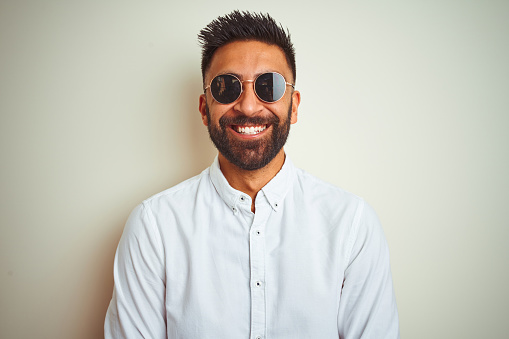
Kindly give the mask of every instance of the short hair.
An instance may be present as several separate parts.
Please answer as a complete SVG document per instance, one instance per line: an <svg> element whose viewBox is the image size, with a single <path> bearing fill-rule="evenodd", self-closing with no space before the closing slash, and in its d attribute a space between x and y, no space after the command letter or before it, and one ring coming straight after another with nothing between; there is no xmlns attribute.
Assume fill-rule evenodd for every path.
<svg viewBox="0 0 509 339"><path fill-rule="evenodd" d="M203 81L205 78L205 74L210 67L211 61L214 54L217 49L229 43L236 41L246 41L253 40L262 42L280 47L284 53L288 64L292 72L294 84L295 83L296 75L295 50L290 38L290 34L288 29L285 31L281 24L278 24L269 14L242 12L236 10L228 14L217 18L211 22L198 33L198 40L202 50L202 55L201 68Z"/></svg>

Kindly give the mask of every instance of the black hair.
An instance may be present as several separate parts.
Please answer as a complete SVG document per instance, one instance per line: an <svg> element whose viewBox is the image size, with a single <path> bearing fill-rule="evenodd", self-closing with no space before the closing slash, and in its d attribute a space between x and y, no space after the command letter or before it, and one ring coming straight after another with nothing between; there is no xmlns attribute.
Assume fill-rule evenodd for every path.
<svg viewBox="0 0 509 339"><path fill-rule="evenodd" d="M209 69L212 58L217 49L231 42L240 41L255 40L280 47L284 53L288 64L292 72L294 84L295 83L296 75L295 50L290 38L290 34L287 28L286 32L280 23L279 25L269 14L242 12L235 10L229 14L216 18L198 33L198 40L202 49L202 56L201 67L203 81L205 78L205 73Z"/></svg>

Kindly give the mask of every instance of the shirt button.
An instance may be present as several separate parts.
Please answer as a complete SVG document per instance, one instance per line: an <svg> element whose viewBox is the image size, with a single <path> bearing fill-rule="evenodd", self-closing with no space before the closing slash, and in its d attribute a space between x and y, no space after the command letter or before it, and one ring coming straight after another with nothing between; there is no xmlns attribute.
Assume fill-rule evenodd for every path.
<svg viewBox="0 0 509 339"><path fill-rule="evenodd" d="M246 199L244 196L240 196L240 201L244 202Z"/></svg>
<svg viewBox="0 0 509 339"><path fill-rule="evenodd" d="M262 282L260 281L256 281L255 284L256 287L261 287L262 286Z"/></svg>
<svg viewBox="0 0 509 339"><path fill-rule="evenodd" d="M257 230L256 229L255 234L259 236L260 234L261 236L261 231L259 230Z"/></svg>
<svg viewBox="0 0 509 339"><path fill-rule="evenodd" d="M278 203L276 203L274 204L276 208L278 207Z"/></svg>
<svg viewBox="0 0 509 339"><path fill-rule="evenodd" d="M232 209L234 213L238 211L237 210L234 206Z"/></svg>
<svg viewBox="0 0 509 339"><path fill-rule="evenodd" d="M256 338L254 339L262 339L262 337L260 336L256 336Z"/></svg>

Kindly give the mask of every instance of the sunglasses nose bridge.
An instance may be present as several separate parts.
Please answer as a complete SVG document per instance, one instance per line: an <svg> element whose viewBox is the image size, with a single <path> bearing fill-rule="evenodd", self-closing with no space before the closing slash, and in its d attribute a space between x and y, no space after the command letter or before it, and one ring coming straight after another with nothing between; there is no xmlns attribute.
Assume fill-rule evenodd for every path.
<svg viewBox="0 0 509 339"><path fill-rule="evenodd" d="M238 98L237 98L235 106L237 110L245 114L249 115L254 114L260 110L262 102L259 98L255 90L254 84L255 80L241 80L242 87L242 91ZM244 86L244 83L253 83L252 87L251 85Z"/></svg>
<svg viewBox="0 0 509 339"><path fill-rule="evenodd" d="M256 80L257 79L252 79L254 80L244 80L240 81L241 85L241 92L238 99L245 95L246 88L251 86L244 86L244 83L253 83L252 88L253 93L257 99L258 97L258 96L256 92L254 84Z"/></svg>

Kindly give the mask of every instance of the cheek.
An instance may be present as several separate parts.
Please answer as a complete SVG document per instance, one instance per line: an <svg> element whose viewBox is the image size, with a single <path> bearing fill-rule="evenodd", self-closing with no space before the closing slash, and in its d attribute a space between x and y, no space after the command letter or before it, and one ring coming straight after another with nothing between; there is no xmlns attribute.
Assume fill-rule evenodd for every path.
<svg viewBox="0 0 509 339"><path fill-rule="evenodd" d="M289 111L293 108L291 107L292 103L291 98L286 98L286 97L275 104L279 105L274 110L275 113L276 111L279 118L285 121L288 117Z"/></svg>
<svg viewBox="0 0 509 339"><path fill-rule="evenodd" d="M220 118L226 115L234 115L233 105L226 105L218 104L215 102L209 106L209 113L211 122L217 124Z"/></svg>

